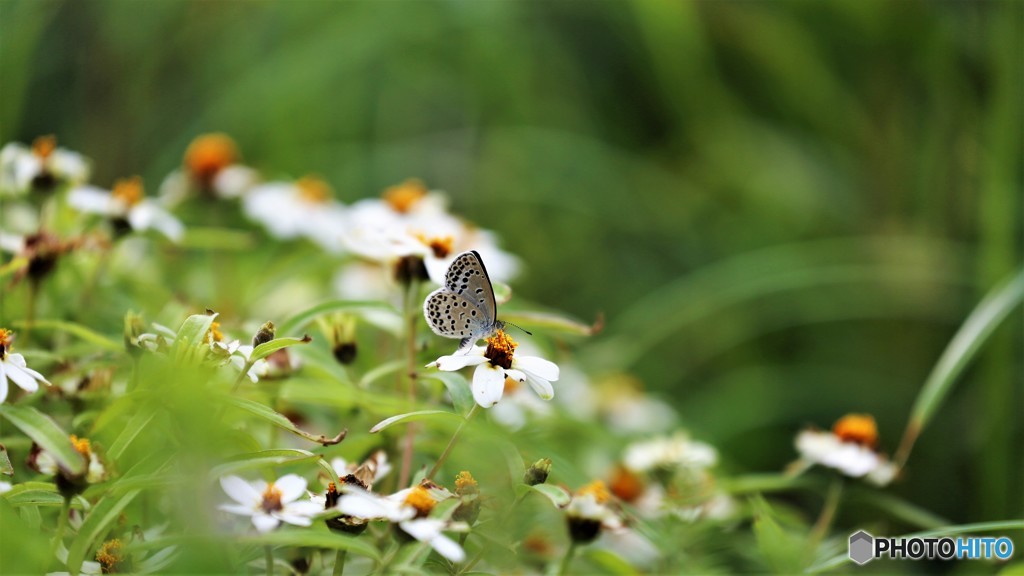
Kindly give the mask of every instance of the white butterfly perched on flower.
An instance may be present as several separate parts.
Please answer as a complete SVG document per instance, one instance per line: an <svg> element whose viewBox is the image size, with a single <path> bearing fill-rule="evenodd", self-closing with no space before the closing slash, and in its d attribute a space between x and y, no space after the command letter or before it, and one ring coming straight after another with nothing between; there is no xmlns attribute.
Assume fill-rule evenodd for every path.
<svg viewBox="0 0 1024 576"><path fill-rule="evenodd" d="M430 293L424 303L424 317L434 333L444 337L461 339L458 351L465 351L472 347L478 340L489 337L505 327L505 322L497 320L497 305L491 281L479 253L475 251L467 251L457 256L446 271L444 286Z"/></svg>

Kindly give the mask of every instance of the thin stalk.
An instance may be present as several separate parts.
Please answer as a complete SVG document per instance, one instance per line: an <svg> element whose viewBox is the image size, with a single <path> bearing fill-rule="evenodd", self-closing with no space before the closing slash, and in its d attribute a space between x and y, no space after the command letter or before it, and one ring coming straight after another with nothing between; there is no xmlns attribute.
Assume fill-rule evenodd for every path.
<svg viewBox="0 0 1024 576"><path fill-rule="evenodd" d="M840 502L843 486L843 479L837 476L830 485L822 510L812 529L810 542L812 551L820 543L827 534L831 526Z"/></svg>
<svg viewBox="0 0 1024 576"><path fill-rule="evenodd" d="M247 376L249 371L252 367L254 363L249 360L247 360L241 371L235 380L230 393L234 394L238 389L244 380Z"/></svg>
<svg viewBox="0 0 1024 576"><path fill-rule="evenodd" d="M406 288L403 305L403 311L405 323L406 355L406 370L400 381L405 383L406 393L410 411L415 408L417 371L416 358L416 339L417 313L420 308L414 304L419 291L417 281L411 280ZM411 473L411 468L416 429L415 424L410 424L407 428L402 449L402 460L399 478L399 488L405 487L408 483Z"/></svg>
<svg viewBox="0 0 1024 576"><path fill-rule="evenodd" d="M339 549L336 554L335 563L332 571L333 576L342 576L344 572L344 567L346 556L347 551L343 549Z"/></svg>
<svg viewBox="0 0 1024 576"><path fill-rule="evenodd" d="M264 549L265 555L266 573L268 576L273 574L274 568L274 561L271 546L265 546Z"/></svg>
<svg viewBox="0 0 1024 576"><path fill-rule="evenodd" d="M31 279L28 281L29 289L26 306L26 315L24 323L24 329L21 338L21 346L24 346L31 340L32 330L36 314L36 308L38 299L39 285L39 281Z"/></svg>
<svg viewBox="0 0 1024 576"><path fill-rule="evenodd" d="M428 480L432 479L438 471L449 455L454 445L465 427L479 409L479 404L474 404L472 408L463 421L456 430L443 452L426 476Z"/></svg>
<svg viewBox="0 0 1024 576"><path fill-rule="evenodd" d="M574 541L570 543L570 544L560 564L557 574L563 576L569 573L569 567L574 556L577 546L576 542Z"/></svg>
<svg viewBox="0 0 1024 576"><path fill-rule="evenodd" d="M51 550L50 557L54 558L63 540L64 533L67 527L71 501L70 498L65 497L61 508L57 526L53 541L51 544Z"/></svg>

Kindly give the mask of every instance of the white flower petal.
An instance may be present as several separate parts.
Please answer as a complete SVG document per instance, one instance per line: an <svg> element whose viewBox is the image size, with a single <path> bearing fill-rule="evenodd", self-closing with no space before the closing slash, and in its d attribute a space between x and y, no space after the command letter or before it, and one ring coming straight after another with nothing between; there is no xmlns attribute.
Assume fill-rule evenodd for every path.
<svg viewBox="0 0 1024 576"><path fill-rule="evenodd" d="M172 241L179 242L184 235L185 229L183 224L176 218L153 201L144 200L129 212L128 219L133 230L141 231L149 229L153 229L163 234Z"/></svg>
<svg viewBox="0 0 1024 576"><path fill-rule="evenodd" d="M3 363L0 363L0 405L5 401L8 394L9 390L7 379L5 371L3 367Z"/></svg>
<svg viewBox="0 0 1024 576"><path fill-rule="evenodd" d="M81 186L70 190L67 199L70 206L82 212L92 214L98 214L106 216L116 216L124 213L124 205L118 202L109 191L93 186Z"/></svg>
<svg viewBox="0 0 1024 576"><path fill-rule="evenodd" d="M434 363L427 366L434 366L443 371L456 371L469 366L479 365L489 360L483 354L484 348L478 346L479 350L474 349L465 354L459 354L439 357Z"/></svg>
<svg viewBox="0 0 1024 576"><path fill-rule="evenodd" d="M25 391L32 393L38 389L38 385L35 379L33 378L22 369L12 363L8 363L6 367L6 374L8 378Z"/></svg>
<svg viewBox="0 0 1024 576"><path fill-rule="evenodd" d="M484 408L488 408L492 406L500 400L504 392L505 374L503 370L488 363L478 365L474 372L472 384L472 390L474 398L478 405Z"/></svg>
<svg viewBox="0 0 1024 576"><path fill-rule="evenodd" d="M393 505L382 498L361 491L359 492L353 492L342 496L338 502L337 507L342 513L359 518L368 519L387 518L394 508Z"/></svg>
<svg viewBox="0 0 1024 576"><path fill-rule="evenodd" d="M252 522L258 531L262 533L268 532L279 526L280 520L263 512L259 511L252 516Z"/></svg>
<svg viewBox="0 0 1024 576"><path fill-rule="evenodd" d="M281 499L283 503L293 502L305 494L307 483L305 479L295 474L289 474L282 477L275 482L274 486L281 491L282 496Z"/></svg>
<svg viewBox="0 0 1024 576"><path fill-rule="evenodd" d="M284 511L274 513L274 517L289 524L300 526L309 526L313 523L310 515L290 513L286 510Z"/></svg>
<svg viewBox="0 0 1024 576"><path fill-rule="evenodd" d="M534 375L541 379L549 381L557 381L559 377L559 369L556 364L548 360L542 358L530 356L514 356L512 364L512 367Z"/></svg>
<svg viewBox="0 0 1024 576"><path fill-rule="evenodd" d="M232 499L241 504L251 507L257 506L262 500L262 493L253 486L238 476L230 475L220 479L220 484L225 493Z"/></svg>
<svg viewBox="0 0 1024 576"><path fill-rule="evenodd" d="M554 392L552 385L548 380L538 377L528 372L526 374L527 378L527 382L537 395L544 400L549 400L553 398Z"/></svg>
<svg viewBox="0 0 1024 576"><path fill-rule="evenodd" d="M324 502L318 503L312 500L300 500L285 505L282 513L286 513L292 515L310 517L314 516L324 511Z"/></svg>
<svg viewBox="0 0 1024 576"><path fill-rule="evenodd" d="M224 504L218 505L218 509L224 511L235 514L246 516L251 516L257 511L253 507L237 503L231 503L229 504Z"/></svg>
<svg viewBox="0 0 1024 576"><path fill-rule="evenodd" d="M39 373L27 367L26 362L23 355L19 353L13 353L8 356L10 361L34 378L48 385L52 385L48 380Z"/></svg>

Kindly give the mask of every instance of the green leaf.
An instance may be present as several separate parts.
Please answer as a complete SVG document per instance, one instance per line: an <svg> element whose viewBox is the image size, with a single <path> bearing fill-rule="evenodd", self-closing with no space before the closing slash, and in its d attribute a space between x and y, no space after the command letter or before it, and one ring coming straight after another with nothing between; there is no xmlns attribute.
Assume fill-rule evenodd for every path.
<svg viewBox="0 0 1024 576"><path fill-rule="evenodd" d="M334 312L362 312L370 310L393 313L396 317L400 315L393 306L379 301L332 300L317 305L298 313L284 321L278 328L278 333L294 333L300 330L317 317L326 314Z"/></svg>
<svg viewBox="0 0 1024 576"><path fill-rule="evenodd" d="M111 461L117 461L138 435L155 417L156 413L148 410L142 410L133 414L131 418L106 452L107 458Z"/></svg>
<svg viewBox="0 0 1024 576"><path fill-rule="evenodd" d="M357 536L352 536L325 531L283 529L276 531L257 535L245 536L237 539L243 543L266 546L304 547L342 550L368 557L376 561L380 561L380 554L376 547L371 544L369 539L362 539Z"/></svg>
<svg viewBox="0 0 1024 576"><path fill-rule="evenodd" d="M461 414L469 412L475 402L472 395L470 385L466 378L460 374L455 372L443 372L437 371L423 374L422 378L426 380L436 380L441 382L447 390L451 398L456 412Z"/></svg>
<svg viewBox="0 0 1024 576"><path fill-rule="evenodd" d="M188 362L195 361L206 354L205 343L208 333L216 315L212 314L196 314L188 317L183 323L178 332L171 350L171 357L180 362L184 361Z"/></svg>
<svg viewBox="0 0 1024 576"><path fill-rule="evenodd" d="M232 458L227 462L214 467L210 472L210 478L218 478L241 471L288 465L298 464L315 460L322 460L320 456L309 451L298 449L274 449L272 450L264 450L240 455Z"/></svg>
<svg viewBox="0 0 1024 576"><path fill-rule="evenodd" d="M219 228L206 228L189 226L180 246L186 248L192 248L208 250L234 250L239 251L251 249L255 244L255 236L248 231Z"/></svg>
<svg viewBox="0 0 1024 576"><path fill-rule="evenodd" d="M387 362L373 368L365 373L359 382L359 387L364 389L374 382L390 374L395 373L403 369L406 365L405 360L394 360L396 361Z"/></svg>
<svg viewBox="0 0 1024 576"><path fill-rule="evenodd" d="M118 496L109 496L100 501L88 514L71 545L68 552L67 567L70 573L75 574L79 573L83 562L98 540L103 537L110 525L116 522L122 510L140 493L137 489Z"/></svg>
<svg viewBox="0 0 1024 576"><path fill-rule="evenodd" d="M520 484L530 490L540 494L549 500L555 507L560 508L567 506L570 502L571 496L568 491L561 487L549 484L539 484L531 486Z"/></svg>
<svg viewBox="0 0 1024 576"><path fill-rule="evenodd" d="M0 474L10 476L14 474L14 471L8 456L6 449L7 448L0 443Z"/></svg>
<svg viewBox="0 0 1024 576"><path fill-rule="evenodd" d="M436 410L426 410L401 414L385 419L374 426L370 429L370 433L377 433L397 423L419 421L423 420L440 421L460 422L464 420L460 415L451 412Z"/></svg>
<svg viewBox="0 0 1024 576"><path fill-rule="evenodd" d="M601 567L610 574L619 575L631 575L640 574L627 561L617 554L608 550L589 548L584 553L585 558Z"/></svg>
<svg viewBox="0 0 1024 576"><path fill-rule="evenodd" d="M264 343L256 347L252 352L249 359L250 362L255 362L268 356L278 350L291 346L302 344L307 344L313 340L307 335L302 338L286 337L278 338Z"/></svg>
<svg viewBox="0 0 1024 576"><path fill-rule="evenodd" d="M28 406L22 406L5 404L0 406L0 414L28 436L43 449L52 454L61 467L73 475L82 474L85 470L85 460L81 454L76 451L70 440L69 435L65 432L49 417Z"/></svg>
<svg viewBox="0 0 1024 576"><path fill-rule="evenodd" d="M918 436L936 412L958 378L981 347L1002 322L1024 299L1024 267L1013 276L989 292L971 313L941 355L917 396L895 460L901 466L905 463L913 444Z"/></svg>
<svg viewBox="0 0 1024 576"><path fill-rule="evenodd" d="M585 324L576 320L560 315L542 312L513 311L501 314L501 319L506 322L525 327L546 329L584 336L590 336L599 332L603 326L603 319L599 318L591 325Z"/></svg>
<svg viewBox="0 0 1024 576"><path fill-rule="evenodd" d="M14 494L6 493L2 496L13 506L16 507L23 506L62 507L65 499L58 493L55 486L53 490L25 490Z"/></svg>
<svg viewBox="0 0 1024 576"><path fill-rule="evenodd" d="M292 433L325 446L340 443L345 437L347 430L340 433L332 439L322 435L317 436L303 431L295 426L287 417L260 403L246 399L233 396L224 396L224 401L231 405Z"/></svg>
<svg viewBox="0 0 1024 576"><path fill-rule="evenodd" d="M802 567L803 543L797 536L789 533L782 528L776 520L768 504L761 497L755 497L751 503L754 510L754 520L753 529L758 551L765 562L775 573L795 573Z"/></svg>
<svg viewBox="0 0 1024 576"><path fill-rule="evenodd" d="M123 352L125 349L123 343L119 340L115 340L101 334L85 326L71 322L56 320L37 320L32 322L32 329L50 330L54 330L68 333L96 346L112 352ZM14 326L24 328L27 323L20 321L12 323Z"/></svg>

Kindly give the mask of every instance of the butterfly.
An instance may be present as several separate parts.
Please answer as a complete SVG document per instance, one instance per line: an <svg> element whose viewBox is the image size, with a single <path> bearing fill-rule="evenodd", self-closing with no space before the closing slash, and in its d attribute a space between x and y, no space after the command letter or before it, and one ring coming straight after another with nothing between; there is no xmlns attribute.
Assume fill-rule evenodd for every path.
<svg viewBox="0 0 1024 576"><path fill-rule="evenodd" d="M490 336L505 327L505 322L496 319L497 307L492 284L480 255L475 251L468 251L458 255L446 271L444 286L430 293L424 303L424 317L434 333L444 337L461 339L458 352L466 352L479 340Z"/></svg>

